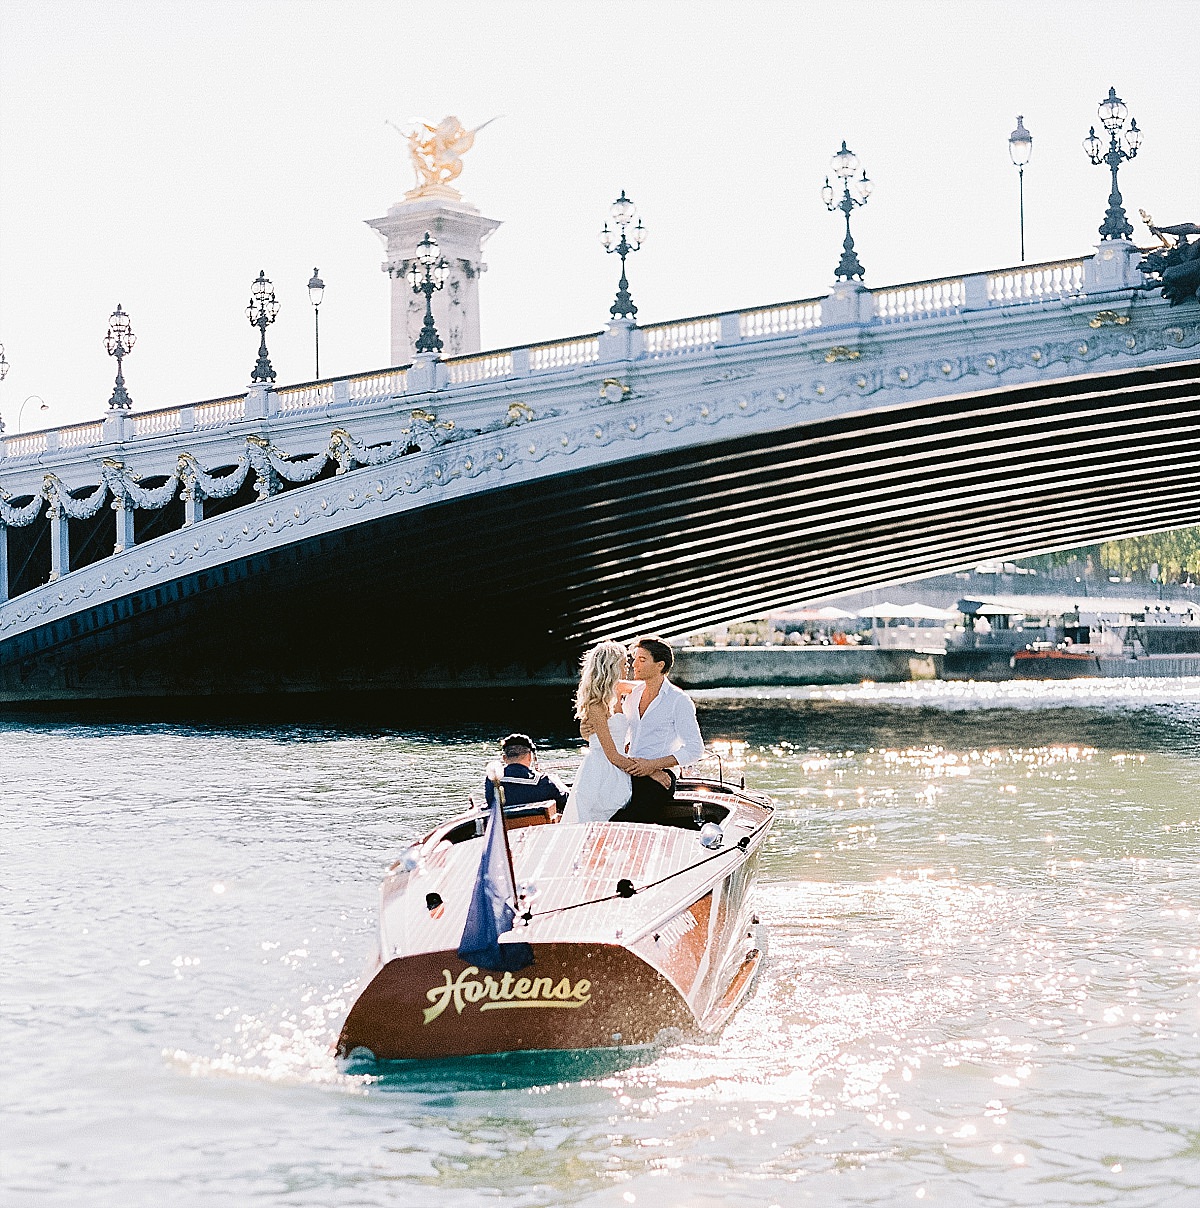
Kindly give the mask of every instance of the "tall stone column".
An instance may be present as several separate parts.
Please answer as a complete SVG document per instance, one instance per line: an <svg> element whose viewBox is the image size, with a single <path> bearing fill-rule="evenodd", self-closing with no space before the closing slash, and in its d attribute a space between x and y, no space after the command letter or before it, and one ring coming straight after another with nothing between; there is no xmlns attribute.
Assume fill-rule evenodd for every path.
<svg viewBox="0 0 1200 1208"><path fill-rule="evenodd" d="M416 256L416 247L427 231L436 239L450 270L445 286L431 298L434 321L443 344L443 357L480 351L479 277L486 268L482 258L482 245L501 222L484 217L451 187L434 185L410 191L403 200L390 207L385 217L365 221L386 241L387 253L382 268L391 280L391 365L410 363L425 314L425 296L414 292L406 276Z"/></svg>

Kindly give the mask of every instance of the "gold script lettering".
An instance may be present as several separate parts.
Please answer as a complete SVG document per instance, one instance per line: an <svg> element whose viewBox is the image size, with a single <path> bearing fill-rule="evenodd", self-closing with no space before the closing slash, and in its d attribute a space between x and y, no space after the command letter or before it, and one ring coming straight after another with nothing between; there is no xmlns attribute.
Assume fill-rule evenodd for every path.
<svg viewBox="0 0 1200 1208"><path fill-rule="evenodd" d="M544 977L531 980L527 978L514 979L507 971L499 983L488 974L481 981L475 976L480 972L476 966L469 966L461 971L455 980L448 969L443 970L444 982L426 991L426 996L431 1005L424 1009L424 1023L428 1024L440 1016L452 1002L457 1014L462 1014L465 1005L478 1003L481 1010L546 1007L572 1009L585 1005L591 998L591 982L585 978L573 983L565 976L555 985L551 978Z"/></svg>

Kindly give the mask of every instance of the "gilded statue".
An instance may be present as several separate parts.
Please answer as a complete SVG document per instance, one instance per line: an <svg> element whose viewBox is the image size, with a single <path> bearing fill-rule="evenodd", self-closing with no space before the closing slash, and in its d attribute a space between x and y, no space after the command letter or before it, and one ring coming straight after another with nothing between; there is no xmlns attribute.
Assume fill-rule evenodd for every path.
<svg viewBox="0 0 1200 1208"><path fill-rule="evenodd" d="M389 122L408 142L410 155L417 177L417 187L406 196L413 197L424 195L459 195L449 184L462 173L462 156L472 148L476 134L495 119L491 119L472 130L466 129L455 115L444 117L436 126L420 122L415 130L405 131Z"/></svg>
<svg viewBox="0 0 1200 1208"><path fill-rule="evenodd" d="M1184 223L1165 226L1156 225L1151 216L1142 210L1141 215L1150 232L1161 240L1159 245L1147 250L1139 266L1145 276L1156 277L1161 284L1162 294L1174 306L1191 300L1200 301L1200 241L1192 242L1192 237L1200 235L1200 224Z"/></svg>

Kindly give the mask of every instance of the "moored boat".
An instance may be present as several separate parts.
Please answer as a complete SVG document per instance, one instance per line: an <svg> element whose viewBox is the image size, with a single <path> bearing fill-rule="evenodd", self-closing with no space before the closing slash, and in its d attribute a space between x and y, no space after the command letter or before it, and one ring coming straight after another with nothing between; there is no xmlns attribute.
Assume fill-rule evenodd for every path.
<svg viewBox="0 0 1200 1208"><path fill-rule="evenodd" d="M336 1044L340 1057L370 1056L378 1060L441 1058L535 1050L569 1050L648 1044L681 1035L715 1034L750 991L762 954L750 895L758 857L774 815L769 799L718 779L687 778L679 782L672 814L666 822L559 825L553 807L523 807L505 813L516 893L516 925L498 938L503 954L514 956L523 944L525 957L489 969L457 955L483 851L488 814L478 809L450 820L413 845L384 875L376 947Z"/></svg>

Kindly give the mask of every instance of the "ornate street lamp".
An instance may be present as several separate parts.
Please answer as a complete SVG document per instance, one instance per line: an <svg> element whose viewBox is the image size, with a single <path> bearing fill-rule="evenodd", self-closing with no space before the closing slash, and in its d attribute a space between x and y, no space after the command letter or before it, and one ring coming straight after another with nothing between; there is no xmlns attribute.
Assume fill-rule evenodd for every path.
<svg viewBox="0 0 1200 1208"><path fill-rule="evenodd" d="M620 196L612 205L610 212L614 230L606 222L598 237L607 252L619 255L621 263L621 273L615 301L609 312L613 319L634 318L638 312L629 292L626 271L626 259L629 254L640 250L645 238L645 229L633 203L622 190ZM636 216L636 225L632 225Z"/></svg>
<svg viewBox="0 0 1200 1208"><path fill-rule="evenodd" d="M34 394L26 397L22 403L18 413L18 424L17 431L18 435L22 430L23 415L26 405L35 399L40 404L37 410L43 412L50 410L49 406L41 396Z"/></svg>
<svg viewBox="0 0 1200 1208"><path fill-rule="evenodd" d="M1142 141L1142 133L1138 128L1136 119L1132 120L1123 148L1118 136L1124 128L1128 109L1115 92L1115 88L1110 87L1108 97L1098 106L1098 117L1111 138L1106 151L1093 126L1082 145L1094 165L1106 163L1111 170L1112 186L1105 221L1098 231L1104 240L1128 238L1134 233L1123 207L1123 200L1118 187L1118 170L1122 162L1135 158Z"/></svg>
<svg viewBox="0 0 1200 1208"><path fill-rule="evenodd" d="M842 197L835 201L836 193L827 176L822 191L822 197L829 211L841 210L845 217L846 234L843 243L843 253L835 273L835 279L849 280L855 277L862 281L865 271L855 252L854 243L850 229L850 217L854 209L866 204L874 186L864 169L860 179L854 181L854 194L851 193L851 179L858 167L858 159L843 140L840 150L832 157L831 166L833 172L843 183Z"/></svg>
<svg viewBox="0 0 1200 1208"><path fill-rule="evenodd" d="M449 276L449 263L440 256L440 247L428 231L417 246L417 256L410 266L407 277L414 293L421 293L425 295L426 308L423 326L415 347L416 353L437 353L442 351L444 342L439 338L433 319L431 300L434 293L443 288Z"/></svg>
<svg viewBox="0 0 1200 1208"><path fill-rule="evenodd" d="M109 401L110 410L129 410L132 405L132 400L126 390L123 374L123 358L131 353L137 339L132 329L129 317L119 303L117 308L110 316L109 326L104 343L109 355L116 357L118 366L113 393Z"/></svg>
<svg viewBox="0 0 1200 1208"><path fill-rule="evenodd" d="M274 382L277 376L270 362L265 337L266 328L275 321L279 308L279 304L275 297L271 281L265 277L265 270L260 270L258 277L252 282L250 302L245 310L251 326L260 329L260 345L257 362L252 373L251 383Z"/></svg>
<svg viewBox="0 0 1200 1208"><path fill-rule="evenodd" d="M315 378L320 378L319 363L319 308L323 298L324 284L319 277L318 269L314 266L313 275L307 286L310 300L314 310L315 365Z"/></svg>
<svg viewBox="0 0 1200 1208"><path fill-rule="evenodd" d="M1032 152L1032 136L1023 125L1023 115L1018 115L1016 128L1011 134L1009 140L1010 158L1019 171L1020 255L1021 263L1025 261L1023 183L1024 166L1029 162Z"/></svg>

